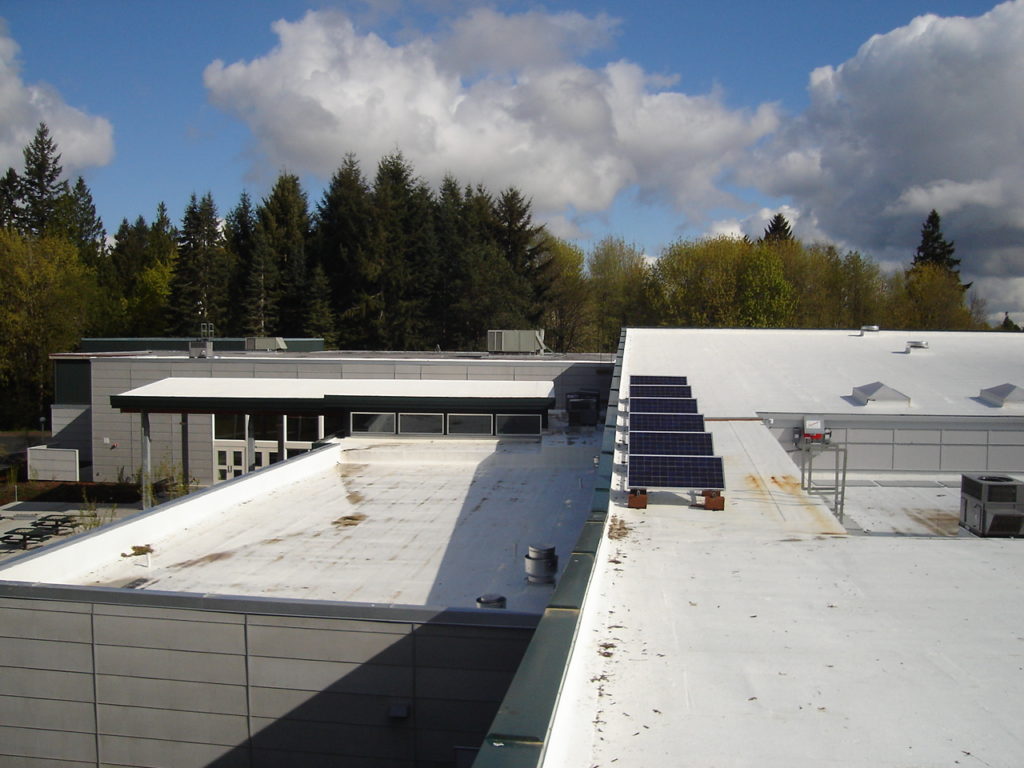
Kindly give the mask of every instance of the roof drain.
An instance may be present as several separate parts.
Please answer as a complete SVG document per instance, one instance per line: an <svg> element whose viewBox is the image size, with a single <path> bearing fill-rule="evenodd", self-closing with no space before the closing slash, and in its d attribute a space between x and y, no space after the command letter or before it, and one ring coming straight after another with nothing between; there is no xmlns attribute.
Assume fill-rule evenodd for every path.
<svg viewBox="0 0 1024 768"><path fill-rule="evenodd" d="M531 584L548 584L553 583L558 564L558 560L554 545L532 545L528 547L528 552L524 559L527 581Z"/></svg>
<svg viewBox="0 0 1024 768"><path fill-rule="evenodd" d="M505 596L492 593L487 593L476 598L476 605L478 608L499 609L505 609L507 602Z"/></svg>

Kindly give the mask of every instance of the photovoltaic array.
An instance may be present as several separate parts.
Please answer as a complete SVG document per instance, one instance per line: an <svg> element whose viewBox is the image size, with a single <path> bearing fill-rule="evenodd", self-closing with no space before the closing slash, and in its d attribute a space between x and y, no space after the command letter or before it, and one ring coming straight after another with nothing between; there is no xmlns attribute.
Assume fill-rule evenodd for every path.
<svg viewBox="0 0 1024 768"><path fill-rule="evenodd" d="M685 377L661 375L630 376L628 481L629 487L724 489L724 472L722 458L713 455L712 435L704 430L704 421Z"/></svg>
<svg viewBox="0 0 1024 768"><path fill-rule="evenodd" d="M697 401L693 398L662 398L630 397L629 402L630 413L697 413Z"/></svg>
<svg viewBox="0 0 1024 768"><path fill-rule="evenodd" d="M653 375L630 375L630 384L643 385L682 385L684 386L688 384L687 377L683 376Z"/></svg>
<svg viewBox="0 0 1024 768"><path fill-rule="evenodd" d="M630 383L630 397L674 398L691 398L692 394L691 387L684 385L640 385Z"/></svg>
<svg viewBox="0 0 1024 768"><path fill-rule="evenodd" d="M711 456L713 452L712 437L710 433L704 432L634 432L629 433L629 455L672 455L695 456Z"/></svg>
<svg viewBox="0 0 1024 768"><path fill-rule="evenodd" d="M629 487L724 489L724 475L721 457L710 456L650 456L630 456L629 467Z"/></svg>
<svg viewBox="0 0 1024 768"><path fill-rule="evenodd" d="M628 428L630 433L637 432L703 432L705 428L703 414L672 414L650 413L630 413Z"/></svg>

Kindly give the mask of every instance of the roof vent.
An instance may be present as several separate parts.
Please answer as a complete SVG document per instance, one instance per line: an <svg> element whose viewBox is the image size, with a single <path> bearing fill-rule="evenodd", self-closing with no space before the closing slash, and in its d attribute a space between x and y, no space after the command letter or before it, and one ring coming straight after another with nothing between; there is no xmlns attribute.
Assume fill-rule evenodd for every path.
<svg viewBox="0 0 1024 768"><path fill-rule="evenodd" d="M853 388L851 398L863 406L871 402L890 404L910 404L910 397L890 387L879 381Z"/></svg>
<svg viewBox="0 0 1024 768"><path fill-rule="evenodd" d="M980 390L979 398L989 404L998 407L1002 407L1008 404L1024 404L1024 388L1010 383L1004 383L1004 384Z"/></svg>
<svg viewBox="0 0 1024 768"><path fill-rule="evenodd" d="M880 329L878 325L863 325L860 329L860 336L863 336L867 333L879 333Z"/></svg>
<svg viewBox="0 0 1024 768"><path fill-rule="evenodd" d="M553 545L541 544L543 545L530 545L524 562L528 584L553 584L558 565L558 559Z"/></svg>
<svg viewBox="0 0 1024 768"><path fill-rule="evenodd" d="M282 337L245 337L245 351L278 351L287 350L287 345Z"/></svg>
<svg viewBox="0 0 1024 768"><path fill-rule="evenodd" d="M913 349L928 349L929 345L927 341L915 340L907 341L905 351L908 355Z"/></svg>
<svg viewBox="0 0 1024 768"><path fill-rule="evenodd" d="M501 609L505 609L507 604L506 597L498 594L488 593L477 597L476 602L477 608Z"/></svg>
<svg viewBox="0 0 1024 768"><path fill-rule="evenodd" d="M213 356L213 349L214 345L212 340L189 341L189 358L207 358Z"/></svg>

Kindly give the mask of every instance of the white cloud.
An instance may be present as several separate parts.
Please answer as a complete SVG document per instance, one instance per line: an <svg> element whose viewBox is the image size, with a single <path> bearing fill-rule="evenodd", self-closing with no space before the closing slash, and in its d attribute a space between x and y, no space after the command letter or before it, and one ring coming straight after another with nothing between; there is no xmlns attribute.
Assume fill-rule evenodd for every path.
<svg viewBox="0 0 1024 768"><path fill-rule="evenodd" d="M67 176L73 176L85 168L106 165L113 157L113 128L107 119L89 115L66 104L60 94L46 84L26 85L21 78L18 60L19 46L9 35L5 23L0 19L0 174L11 166L20 172L24 166L23 149L31 141L40 122L46 122L62 156L62 162Z"/></svg>
<svg viewBox="0 0 1024 768"><path fill-rule="evenodd" d="M946 239L955 240L964 278L1024 274L1024 104L1024 2L1007 2L976 18L921 16L906 26L869 39L849 61L813 71L809 84L811 103L806 112L789 121L758 154L756 162L742 171L740 179L768 193L788 197L795 207L814 217L826 235L876 256L902 251L904 264L911 260L925 216L933 208L940 212ZM1017 302L1008 309L1024 310L1024 291L1005 288L998 291L999 300Z"/></svg>
<svg viewBox="0 0 1024 768"><path fill-rule="evenodd" d="M647 74L635 64L619 61L597 69L581 66L573 58L610 42L618 22L604 16L589 18L577 13L507 15L479 8L453 21L445 38L414 37L400 46L357 30L349 18L337 12L308 12L300 21L274 23L280 44L261 58L229 64L216 60L205 69L204 80L214 104L246 121L271 166L328 176L348 151L373 164L381 155L401 149L419 173L435 184L448 171L467 183L483 182L494 190L513 184L533 199L536 212L555 216L571 208L579 215L606 210L621 190L635 184L646 199L666 199L685 212L698 212L729 198L715 184L748 147L775 128L778 120L774 105L751 111L728 109L716 93L694 96L667 90L666 78Z"/></svg>

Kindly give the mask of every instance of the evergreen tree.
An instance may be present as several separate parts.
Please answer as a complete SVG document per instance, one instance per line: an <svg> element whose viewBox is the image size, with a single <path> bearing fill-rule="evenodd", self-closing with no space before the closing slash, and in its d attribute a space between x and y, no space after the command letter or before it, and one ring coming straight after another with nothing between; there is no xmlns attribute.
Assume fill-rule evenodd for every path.
<svg viewBox="0 0 1024 768"><path fill-rule="evenodd" d="M316 264L312 269L306 303L305 324L303 328L304 334L311 337L323 337L326 348L335 348L337 344L336 333L336 327L330 301L330 286L325 272L320 264Z"/></svg>
<svg viewBox="0 0 1024 768"><path fill-rule="evenodd" d="M69 190L67 183L61 180L62 172L61 157L45 123L40 123L33 139L24 150L25 168L20 178L19 191L21 200L19 225L22 232L32 236L40 236L48 231L55 222L59 201Z"/></svg>
<svg viewBox="0 0 1024 768"><path fill-rule="evenodd" d="M178 258L174 265L169 304L169 332L176 335L191 336L200 333L202 323L212 323L218 332L225 322L228 283L231 273L231 257L225 246L217 214L217 210L211 194L207 193L199 201L193 193L184 214L178 241Z"/></svg>
<svg viewBox="0 0 1024 768"><path fill-rule="evenodd" d="M20 201L21 197L20 186L20 179L14 168L9 168L5 175L0 179L0 229L17 228L20 216Z"/></svg>
<svg viewBox="0 0 1024 768"><path fill-rule="evenodd" d="M544 262L548 250L547 233L543 226L532 224L531 204L516 188L510 187L501 194L495 205L494 216L496 227L495 238L499 247L512 267L514 273L524 278L531 289L529 322L536 323L542 311L543 280L538 270Z"/></svg>
<svg viewBox="0 0 1024 768"><path fill-rule="evenodd" d="M277 280L277 268L275 258L262 228L257 224L249 267L243 277L244 289L242 300L242 332L248 336L269 336L278 334Z"/></svg>
<svg viewBox="0 0 1024 768"><path fill-rule="evenodd" d="M106 233L102 220L98 217L91 192L80 175L74 186L58 199L50 229L55 234L64 236L74 244L83 263L94 269L98 268L106 253Z"/></svg>
<svg viewBox="0 0 1024 768"><path fill-rule="evenodd" d="M227 327L223 330L228 334L233 335L245 332L246 321L249 311L246 300L248 295L250 276L253 266L257 224L257 218L248 193L243 190L238 205L225 217L225 236L226 246L233 258L235 272L229 288L230 306Z"/></svg>
<svg viewBox="0 0 1024 768"><path fill-rule="evenodd" d="M920 243L916 250L913 262L913 267L925 264L933 264L957 275L959 274L958 266L961 262L953 256L955 252L955 244L945 240L941 228L941 220L939 214L933 209L922 226Z"/></svg>
<svg viewBox="0 0 1024 768"><path fill-rule="evenodd" d="M999 327L999 330L1006 331L1012 331L1017 332L1022 330L1021 326L1017 325L1010 317L1008 312L1004 312L1004 318Z"/></svg>
<svg viewBox="0 0 1024 768"><path fill-rule="evenodd" d="M272 298L278 309L277 332L283 335L292 336L301 335L305 319L303 313L305 292L307 287L306 264L306 245L310 232L308 201L297 176L285 173L279 176L270 194L262 203L257 213L258 221L257 227L273 259L276 281Z"/></svg>
<svg viewBox="0 0 1024 768"><path fill-rule="evenodd" d="M371 210L370 191L354 155L347 154L342 165L334 174L316 210L311 241L313 259L320 264L329 282L332 308L339 319L338 333L348 348L356 348L367 345L365 326L360 320L362 298L368 291L368 264L371 223Z"/></svg>
<svg viewBox="0 0 1024 768"><path fill-rule="evenodd" d="M793 240L793 236L789 222L781 212L776 213L765 230L761 239L768 242L787 241Z"/></svg>

